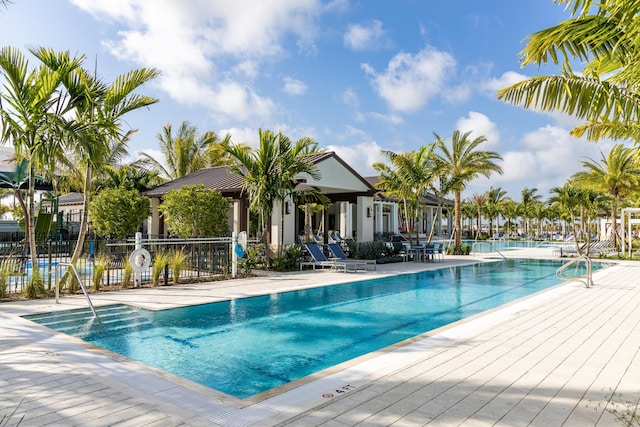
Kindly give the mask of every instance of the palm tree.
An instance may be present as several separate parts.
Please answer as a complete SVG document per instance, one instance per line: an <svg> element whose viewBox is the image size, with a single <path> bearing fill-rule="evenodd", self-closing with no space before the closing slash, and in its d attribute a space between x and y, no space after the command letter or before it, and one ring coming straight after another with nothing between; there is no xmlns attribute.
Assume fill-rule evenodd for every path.
<svg viewBox="0 0 640 427"><path fill-rule="evenodd" d="M475 239L478 239L481 235L482 228L481 224L482 218L482 212L483 208L485 208L488 201L487 193L474 193L470 199L469 203L475 207L476 211L476 217L477 223Z"/></svg>
<svg viewBox="0 0 640 427"><path fill-rule="evenodd" d="M59 90L64 80L81 64L83 57L71 58L68 52L56 53L41 48L28 50L39 59L48 58L52 61L52 67L40 67L30 70L28 61L20 51L11 47L4 47L0 52L0 68L5 79L5 92L1 96L9 105L8 109L0 108L0 115L2 119L2 144L13 143L17 162L26 161L28 166L27 208L25 214L25 227L32 263L36 266L36 241L33 223L35 216L35 181L37 171L52 171L54 159L58 158L63 147L63 140L60 136L65 124L63 117L68 110L68 105L61 97ZM34 282L38 281L37 269L34 269Z"/></svg>
<svg viewBox="0 0 640 427"><path fill-rule="evenodd" d="M373 168L379 173L380 179L378 186L384 193L396 198L402 202L409 240L411 241L411 228L409 224L412 219L414 226L418 223L418 215L422 197L431 188L438 171L433 156L434 144L428 144L410 152L398 154L391 151L384 150L380 152L390 161L391 165L379 162L374 164ZM419 243L419 236L416 232L416 243Z"/></svg>
<svg viewBox="0 0 640 427"><path fill-rule="evenodd" d="M140 192L151 188L162 183L156 171L145 169L140 167L135 163L131 163L117 166L111 165L105 165L103 169L105 176L96 182L95 187L97 191L104 188L111 188L134 189Z"/></svg>
<svg viewBox="0 0 640 427"><path fill-rule="evenodd" d="M548 200L556 206L557 206L561 213L561 218L571 226L573 236L574 244L578 254L582 254L580 246L578 244L578 230L576 226L576 216L579 210L579 191L572 182L567 182L563 187L554 187L550 190L553 196ZM563 235L566 233L563 229Z"/></svg>
<svg viewBox="0 0 640 427"><path fill-rule="evenodd" d="M486 193L487 197L487 203L485 208L486 214L489 220L489 235L491 238L493 231L493 218L496 218L496 230L499 225L499 219L501 211L502 206L505 200L507 192L499 187L495 189L492 185Z"/></svg>
<svg viewBox="0 0 640 427"><path fill-rule="evenodd" d="M166 163L166 167L159 161L152 156L144 152L140 153L142 159L141 163L148 165L166 179L173 180L209 166L214 155L210 154L211 150L223 151L217 136L213 131L207 131L203 135L199 135L196 127L187 121L183 121L178 128L174 136L171 123L167 123L157 137L162 154ZM222 142L228 144L231 136L227 135Z"/></svg>
<svg viewBox="0 0 640 427"><path fill-rule="evenodd" d="M453 134L450 148L446 145L444 140L436 134L436 143L442 154L437 156L437 163L441 165L445 173L449 175L454 195L454 254L462 254L461 237L461 193L469 182L481 175L489 177L493 171L502 174L502 168L494 162L501 159L500 154L490 151L483 151L478 149L481 144L487 140L484 136L479 136L473 139L470 138L471 132L462 133L457 129Z"/></svg>
<svg viewBox="0 0 640 427"><path fill-rule="evenodd" d="M307 174L314 179L320 179L320 173L316 165L311 162L307 154L314 143L311 138L303 138L292 145L291 140L280 132L276 134L270 131L259 129L259 145L257 149L248 150L242 146L231 144L227 140L220 145L235 159L235 163L231 165L231 170L242 177L243 183L243 192L248 195L251 210L260 216L260 229L264 234L265 253L270 259L270 251L269 244L272 243L270 228L272 215L276 203L280 202L283 210L285 198L291 194L295 186L294 178L300 174Z"/></svg>
<svg viewBox="0 0 640 427"><path fill-rule="evenodd" d="M507 221L507 234L511 235L512 229L512 221L519 217L521 213L520 205L512 200L513 199L507 198L504 203L502 211L504 216Z"/></svg>
<svg viewBox="0 0 640 427"><path fill-rule="evenodd" d="M537 194L537 188L532 188L524 187L521 194L522 195L521 202L521 213L523 217L524 227L524 233L528 235L530 227L530 219L533 214L532 210L534 205L541 199L541 195Z"/></svg>
<svg viewBox="0 0 640 427"><path fill-rule="evenodd" d="M137 89L159 75L156 69L138 69L119 76L112 82L108 84L94 77L86 70L79 68L63 82L70 96L70 103L75 113L72 120L75 125L72 132L68 132L70 146L77 163L84 166L83 179L83 207L77 243L70 262L75 263L82 253L88 227L88 213L94 178L93 173L106 165L114 163L126 150L126 142L133 131L122 132L123 117L128 113L151 105L159 101L155 98L135 93ZM56 64L49 58L39 58L50 67Z"/></svg>
<svg viewBox="0 0 640 427"><path fill-rule="evenodd" d="M617 246L619 239L617 228L617 210L627 196L637 189L640 182L640 164L637 151L625 147L617 143L606 156L601 152L602 159L598 162L589 158L581 162L585 170L575 173L572 178L576 184L586 188L602 192L611 196L612 200L610 213L612 222L612 238Z"/></svg>
<svg viewBox="0 0 640 427"><path fill-rule="evenodd" d="M572 18L529 36L529 40L521 55L521 65L534 64L538 66L551 62L561 65L562 71L560 75L541 76L531 78L499 91L499 98L507 102L540 111L560 111L584 120L584 124L573 129L572 134L579 137L586 134L589 140L596 141L604 137L640 141L640 72L637 65L640 60L640 51L636 48L640 29L637 24L637 17L640 13L640 3L626 0L560 0L556 3L566 3ZM574 63L587 63L586 67L578 74L572 70Z"/></svg>

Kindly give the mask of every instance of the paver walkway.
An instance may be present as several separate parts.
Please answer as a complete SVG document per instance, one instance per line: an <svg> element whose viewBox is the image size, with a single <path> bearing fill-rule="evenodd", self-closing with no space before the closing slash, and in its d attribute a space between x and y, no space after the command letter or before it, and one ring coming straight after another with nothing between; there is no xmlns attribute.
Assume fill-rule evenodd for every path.
<svg viewBox="0 0 640 427"><path fill-rule="evenodd" d="M376 426L456 425L553 426L615 425L615 418L604 409L611 392L621 393L625 400L636 402L640 399L640 265L624 264L596 273L593 289L574 283L563 285L466 321L462 321L413 342L358 359L300 383L288 391L273 393L260 401L234 399L157 370L114 355L22 319L17 315L86 305L82 299L65 297L57 307L51 300L0 304L0 418L17 408L8 425L14 425L23 414L22 426L61 425L104 426L108 425L137 426L211 425ZM319 272L167 288L148 289L96 295L94 302L98 305L122 301L155 307L211 301L232 296L254 295L278 289L291 289L389 274L435 266L406 263L379 267L377 272L346 274ZM448 263L464 262L448 257Z"/></svg>

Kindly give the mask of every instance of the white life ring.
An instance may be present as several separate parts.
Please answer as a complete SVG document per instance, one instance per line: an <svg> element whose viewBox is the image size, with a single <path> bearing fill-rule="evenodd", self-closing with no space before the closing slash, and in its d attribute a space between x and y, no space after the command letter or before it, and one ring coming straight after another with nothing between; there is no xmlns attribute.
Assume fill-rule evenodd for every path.
<svg viewBox="0 0 640 427"><path fill-rule="evenodd" d="M131 254L129 258L129 262L132 267L133 271L137 272L141 272L145 270L150 267L151 261L151 256L147 250L143 248L135 249Z"/></svg>

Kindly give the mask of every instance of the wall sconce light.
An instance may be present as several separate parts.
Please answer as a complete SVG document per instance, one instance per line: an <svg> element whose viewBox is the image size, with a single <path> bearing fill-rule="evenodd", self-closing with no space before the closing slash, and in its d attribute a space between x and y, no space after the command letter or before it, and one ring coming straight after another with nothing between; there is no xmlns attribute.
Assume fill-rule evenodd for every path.
<svg viewBox="0 0 640 427"><path fill-rule="evenodd" d="M367 219L368 217L369 219L372 215L372 209L371 207L367 207L366 212Z"/></svg>
<svg viewBox="0 0 640 427"><path fill-rule="evenodd" d="M285 204L285 214L290 214L290 205L288 201L286 201Z"/></svg>

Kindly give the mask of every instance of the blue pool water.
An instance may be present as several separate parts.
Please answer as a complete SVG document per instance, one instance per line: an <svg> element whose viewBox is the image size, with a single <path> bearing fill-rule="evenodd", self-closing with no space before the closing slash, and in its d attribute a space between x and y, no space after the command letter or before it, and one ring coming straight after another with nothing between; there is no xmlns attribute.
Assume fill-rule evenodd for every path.
<svg viewBox="0 0 640 427"><path fill-rule="evenodd" d="M511 260L442 269L398 276L160 311L151 311L125 305L115 305L97 308L101 321L93 321L89 309L24 316L34 321L118 353L237 397L245 398L295 380L329 367L520 298L558 283L555 272L562 262L547 260Z"/></svg>

